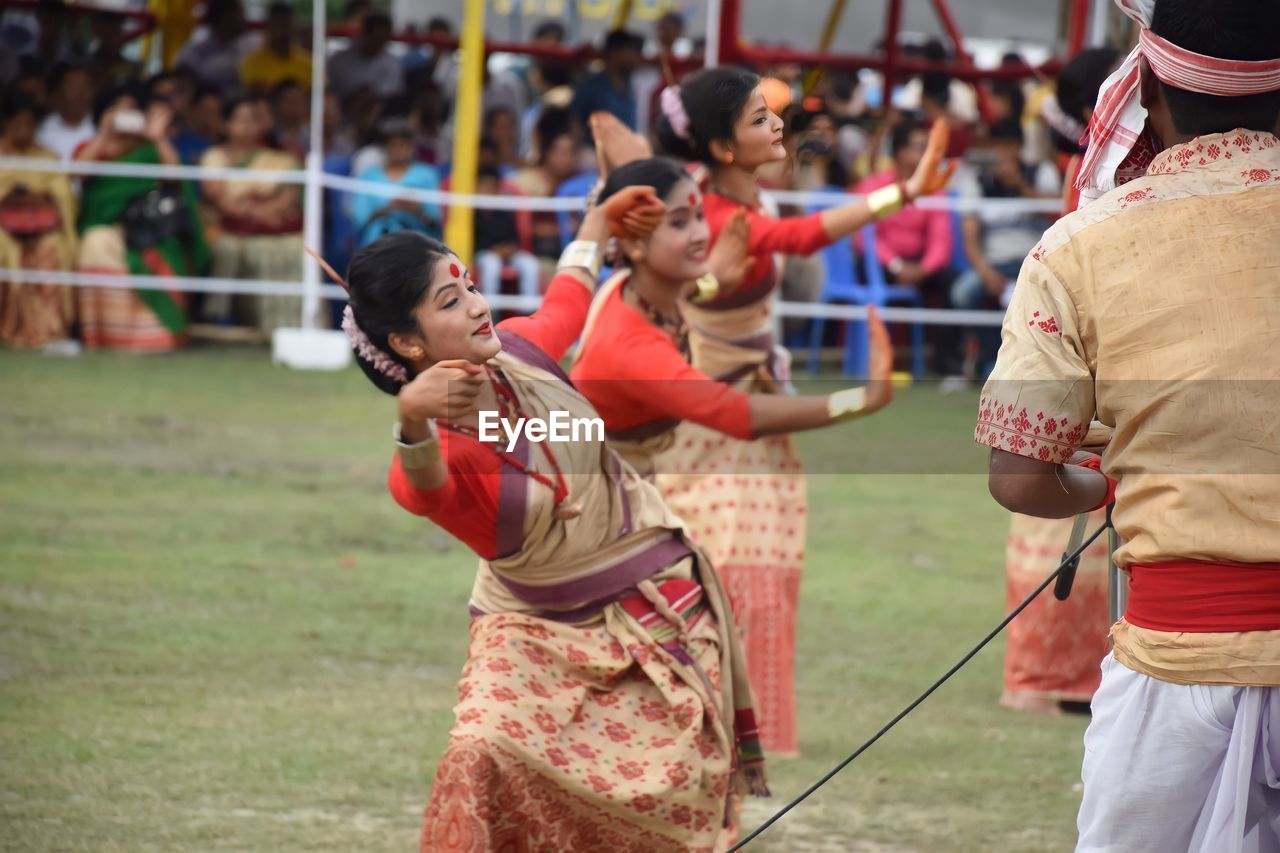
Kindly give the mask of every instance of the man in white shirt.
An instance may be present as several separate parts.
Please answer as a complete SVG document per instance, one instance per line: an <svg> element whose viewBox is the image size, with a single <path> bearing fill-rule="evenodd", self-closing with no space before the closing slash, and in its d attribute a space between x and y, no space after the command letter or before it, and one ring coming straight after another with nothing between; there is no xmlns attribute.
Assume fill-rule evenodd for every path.
<svg viewBox="0 0 1280 853"><path fill-rule="evenodd" d="M91 113L94 94L92 80L88 67L68 65L54 71L52 104L55 110L43 120L38 130L36 138L37 143L65 160L69 160L77 147L95 135L95 128Z"/></svg>

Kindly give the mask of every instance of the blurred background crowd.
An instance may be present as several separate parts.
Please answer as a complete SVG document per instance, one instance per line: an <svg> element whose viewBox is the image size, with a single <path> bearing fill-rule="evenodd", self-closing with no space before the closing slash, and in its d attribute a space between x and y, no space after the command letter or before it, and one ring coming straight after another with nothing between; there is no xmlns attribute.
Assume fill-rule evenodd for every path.
<svg viewBox="0 0 1280 853"><path fill-rule="evenodd" d="M192 182L0 169L0 267L158 276L179 275L289 282L302 278L302 189L272 173L300 168L310 149L311 72L310 36L289 2L272 3L259 20L249 21L239 0L208 0L203 26L178 54L174 69L151 75L129 55L126 17L41 0L34 9L7 13L0 22L0 156L126 163L179 164L248 169L238 180ZM762 177L768 189L867 191L910 175L924 150L928 122L941 118L951 124L951 155L963 163L949 193L971 199L1062 199L1098 85L1120 58L1115 51L1097 48L1076 59L1060 78L986 83L986 92L939 72L901 79L888 94L874 71L817 73L794 63L753 69L791 85L794 98L784 117L788 159ZM584 196L595 180L596 161L584 123L593 111L606 110L640 133L651 133L660 92L702 47L672 12L645 32L619 29L605 33L591 62L492 54L486 66L477 193L534 197ZM325 171L374 183L426 190L449 188L458 61L449 47L404 43L405 32L453 37L456 23L441 16L402 30L368 0L351 0L325 62L323 144ZM989 205L965 212L912 207L853 240L854 270L836 269L839 254L786 259L782 299L831 302L836 278L879 276L905 303L934 308L1001 309L1021 262L1056 213ZM180 346L191 334L249 336L299 322L301 297L289 295L240 296L85 287L36 287L8 281L0 272L0 340L9 345L75 353L79 345L154 351ZM483 291L539 294L573 228L568 216L547 211L476 210L474 269ZM340 270L357 249L391 230L416 229L440 237L447 208L402 198L325 191L323 253ZM979 382L998 346L998 329L929 328L928 371ZM565 25L549 19L532 30L537 45L569 47ZM906 55L948 59L943 42L924 40L900 45ZM804 322L792 320L787 329L789 343L806 345L812 338Z"/></svg>

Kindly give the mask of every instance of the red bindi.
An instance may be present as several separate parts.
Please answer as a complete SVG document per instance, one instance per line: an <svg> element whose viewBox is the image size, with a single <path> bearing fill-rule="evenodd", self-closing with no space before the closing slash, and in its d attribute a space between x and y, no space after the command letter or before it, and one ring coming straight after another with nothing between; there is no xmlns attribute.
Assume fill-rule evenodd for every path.
<svg viewBox="0 0 1280 853"><path fill-rule="evenodd" d="M695 193L690 193L688 197L688 202L691 207L696 207L697 203L697 197Z"/></svg>
<svg viewBox="0 0 1280 853"><path fill-rule="evenodd" d="M456 263L451 263L449 267L449 271L451 275L455 278L460 278L462 274L461 270Z"/></svg>

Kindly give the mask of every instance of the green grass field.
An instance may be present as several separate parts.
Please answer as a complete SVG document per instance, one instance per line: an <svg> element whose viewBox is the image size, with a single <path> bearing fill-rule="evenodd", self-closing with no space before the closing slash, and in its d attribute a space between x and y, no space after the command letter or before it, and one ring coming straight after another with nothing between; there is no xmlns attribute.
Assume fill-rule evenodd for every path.
<svg viewBox="0 0 1280 853"><path fill-rule="evenodd" d="M475 558L427 522L400 511L384 490L394 406L353 369L336 375L271 368L263 349L197 349L161 359L95 355L67 361L0 352L0 848L16 851L405 851L414 846L434 764L443 747L466 642L466 605ZM752 803L745 822L756 824L852 750L974 644L1002 616L1005 516L986 494L981 451L970 443L975 396L909 389L882 415L806 438L805 459L814 475L798 657L802 758L772 764L773 800ZM1057 851L1073 843L1083 719L1026 717L999 708L1001 644L995 644L882 741L752 847L764 851Z"/></svg>

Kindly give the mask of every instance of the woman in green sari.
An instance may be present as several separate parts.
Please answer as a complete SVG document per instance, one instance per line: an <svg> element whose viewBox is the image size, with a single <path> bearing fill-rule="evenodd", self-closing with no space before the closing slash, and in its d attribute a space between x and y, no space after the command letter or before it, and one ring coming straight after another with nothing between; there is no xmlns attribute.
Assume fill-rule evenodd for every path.
<svg viewBox="0 0 1280 853"><path fill-rule="evenodd" d="M151 178L92 176L83 181L79 269L83 272L152 277L193 275L207 264L207 251L199 223L194 192L189 182L166 182ZM79 307L84 345L147 352L169 351L183 342L187 332L186 294L158 289L124 289L87 286L79 289ZM98 133L75 153L76 160L156 165L177 165L181 162L166 133L173 114L168 105L156 103L148 109L142 93L133 87L121 87L106 94L95 111Z"/></svg>

